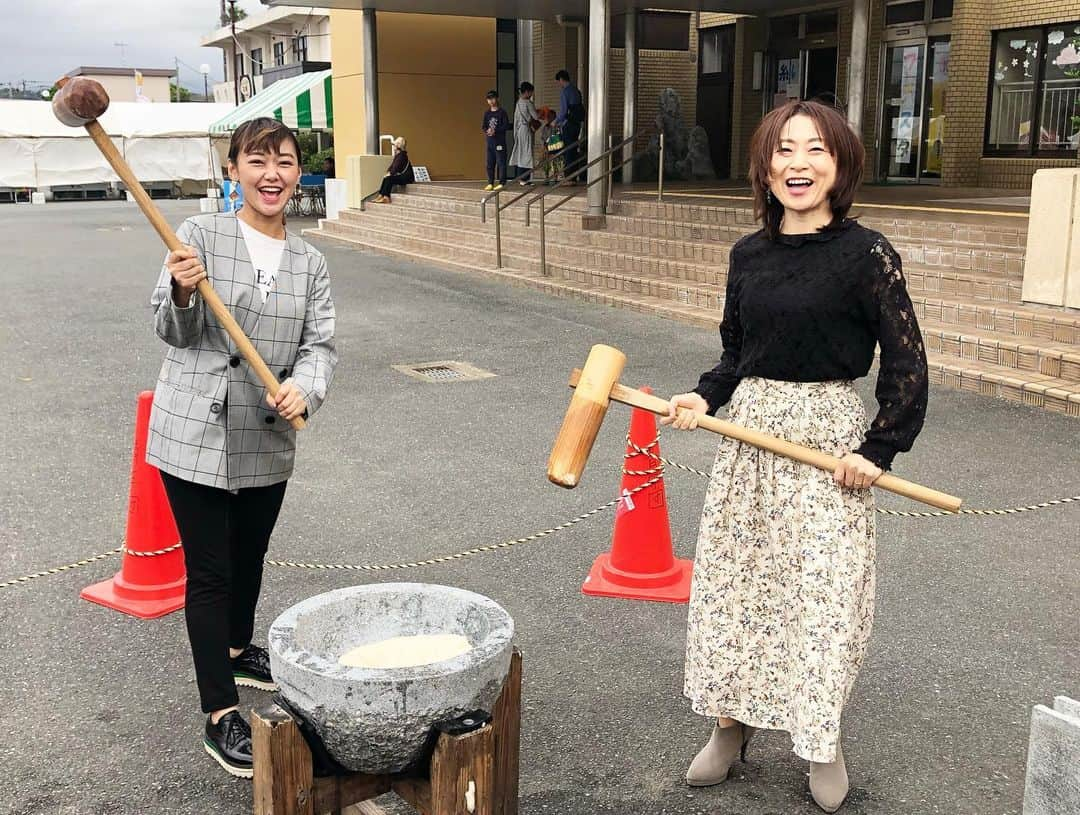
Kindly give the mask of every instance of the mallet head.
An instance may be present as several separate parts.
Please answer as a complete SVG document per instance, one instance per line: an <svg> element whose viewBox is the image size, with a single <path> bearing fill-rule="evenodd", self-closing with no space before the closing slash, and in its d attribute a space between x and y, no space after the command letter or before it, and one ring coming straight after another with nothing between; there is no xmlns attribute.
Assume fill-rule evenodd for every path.
<svg viewBox="0 0 1080 815"><path fill-rule="evenodd" d="M65 78L58 81L60 89L53 97L52 104L54 114L63 124L73 127L81 127L99 118L108 108L110 101L107 93L101 83L86 77Z"/></svg>
<svg viewBox="0 0 1080 815"><path fill-rule="evenodd" d="M591 349L549 459L547 473L550 482L570 489L577 485L607 410L612 386L617 383L626 361L625 355L613 347L597 344Z"/></svg>

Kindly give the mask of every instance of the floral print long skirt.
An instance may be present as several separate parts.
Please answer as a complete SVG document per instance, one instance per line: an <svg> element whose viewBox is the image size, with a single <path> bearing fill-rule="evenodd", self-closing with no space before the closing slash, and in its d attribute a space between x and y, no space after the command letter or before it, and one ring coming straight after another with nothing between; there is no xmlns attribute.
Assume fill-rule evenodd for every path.
<svg viewBox="0 0 1080 815"><path fill-rule="evenodd" d="M875 526L872 490L847 490L836 485L829 473L727 438L720 443L702 515L689 609L684 691L696 712L711 717L729 717L755 727L788 731L796 754L812 762L834 761L842 711L861 666L872 626L874 603ZM728 412L734 423L841 456L860 445L867 423L862 401L849 381L803 383L749 378L739 382Z"/></svg>

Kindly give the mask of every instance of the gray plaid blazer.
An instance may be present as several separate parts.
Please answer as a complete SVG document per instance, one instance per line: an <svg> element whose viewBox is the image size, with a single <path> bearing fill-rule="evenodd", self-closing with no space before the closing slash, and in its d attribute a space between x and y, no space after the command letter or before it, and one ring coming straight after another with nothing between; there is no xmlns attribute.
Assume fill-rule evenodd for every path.
<svg viewBox="0 0 1080 815"><path fill-rule="evenodd" d="M154 393L146 460L159 469L184 480L229 490L274 484L289 478L293 470L296 432L265 402L266 390L199 295L195 294L187 308L177 308L171 297L171 276L164 267L151 299L157 333L169 346ZM337 359L334 337L335 313L325 259L319 251L289 232L274 286L264 304L235 214L206 214L187 219L177 232L178 239L196 249L213 287L279 381L291 377L305 397L309 417L321 406L331 382Z"/></svg>

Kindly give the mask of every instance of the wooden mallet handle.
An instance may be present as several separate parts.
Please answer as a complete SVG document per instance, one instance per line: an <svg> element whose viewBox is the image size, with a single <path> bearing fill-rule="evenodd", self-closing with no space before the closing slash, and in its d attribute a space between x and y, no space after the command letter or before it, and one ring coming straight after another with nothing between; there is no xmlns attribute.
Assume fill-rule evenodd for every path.
<svg viewBox="0 0 1080 815"><path fill-rule="evenodd" d="M144 214L170 251L176 251L182 248L182 244L135 176L95 116L87 121L80 121L110 165L127 187L128 194L133 196ZM240 353L252 368L271 396L276 397L281 385L206 278L197 284L197 290L234 343ZM60 111L55 100L54 109L61 120L70 125L81 115L79 111ZM293 429L300 430L307 426L302 417L296 417L289 421ZM96 104L96 109L103 109L100 98L90 101ZM62 87L57 96L65 92Z"/></svg>
<svg viewBox="0 0 1080 815"><path fill-rule="evenodd" d="M746 428L730 422L698 413L698 426L711 431L833 473L841 460L832 455ZM962 504L961 499L900 478L884 472L875 482L874 486L941 509L956 512ZM610 399L663 416L669 415L669 401L653 395L615 383L610 390ZM571 375L569 384L571 388L577 387L580 371L576 368Z"/></svg>

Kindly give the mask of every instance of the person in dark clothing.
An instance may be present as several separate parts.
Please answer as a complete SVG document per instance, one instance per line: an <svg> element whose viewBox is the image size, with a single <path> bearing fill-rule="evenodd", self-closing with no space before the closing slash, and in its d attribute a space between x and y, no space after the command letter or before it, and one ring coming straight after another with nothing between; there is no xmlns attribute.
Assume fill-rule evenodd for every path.
<svg viewBox="0 0 1080 815"><path fill-rule="evenodd" d="M374 199L376 203L391 203L391 193L394 186L404 186L415 182L415 175L406 148L407 143L405 137L399 136L392 143L393 158L388 170L381 183L379 195Z"/></svg>
<svg viewBox="0 0 1080 815"><path fill-rule="evenodd" d="M814 101L793 101L768 113L750 141L750 168L755 214L764 228L738 241L730 252L721 335L724 350L717 366L701 375L695 390L672 397L665 423L688 431L729 401L728 415L736 424L824 451L838 459L833 473L727 438L720 443L702 514L688 618L684 690L694 710L715 722L710 739L691 764L685 779L690 786L721 784L757 729L788 731L795 753L809 762L810 796L825 813L838 811L850 788L841 743L841 718L866 652L874 615L875 539L873 484L899 453L910 450L923 425L928 399L927 359L914 308L906 288L899 255L884 236L847 217L862 178L864 151L860 138L837 109ZM880 350L876 417L870 423L852 381L869 373L877 346Z"/></svg>
<svg viewBox="0 0 1080 815"><path fill-rule="evenodd" d="M507 167L506 133L510 130L511 124L508 114L499 104L499 97L497 91L491 89L486 96L488 108L484 113L482 120L482 128L486 138L486 166L488 183L484 190L489 191L502 189L506 181Z"/></svg>
<svg viewBox="0 0 1080 815"><path fill-rule="evenodd" d="M560 129L566 148L563 156L565 172L568 176L581 166L581 154L580 145L576 144L580 138L582 126L587 118L580 90L572 83L568 72L564 68L556 74L555 80L561 89L559 111L555 123ZM579 180L584 180L579 176L569 183L575 183Z"/></svg>
<svg viewBox="0 0 1080 815"><path fill-rule="evenodd" d="M336 178L336 170L334 158L329 156L324 159L322 167L322 173L326 178L331 179Z"/></svg>

